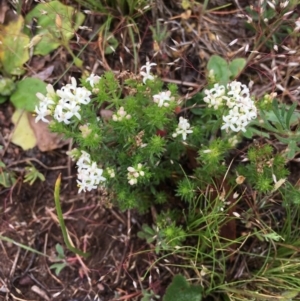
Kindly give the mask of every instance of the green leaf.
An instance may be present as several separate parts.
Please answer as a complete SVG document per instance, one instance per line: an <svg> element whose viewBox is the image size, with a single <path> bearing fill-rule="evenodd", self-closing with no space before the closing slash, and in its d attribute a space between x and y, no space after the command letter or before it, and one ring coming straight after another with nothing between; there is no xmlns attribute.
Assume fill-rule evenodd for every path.
<svg viewBox="0 0 300 301"><path fill-rule="evenodd" d="M232 79L236 78L245 67L246 65L246 60L243 58L237 58L235 59L229 63L229 67L231 74L231 79Z"/></svg>
<svg viewBox="0 0 300 301"><path fill-rule="evenodd" d="M270 138L270 135L268 133L250 126L251 127L247 127L246 132L243 133L243 136L246 138L251 139L256 135L261 137Z"/></svg>
<svg viewBox="0 0 300 301"><path fill-rule="evenodd" d="M37 30L35 34L41 36L40 41L35 45L34 54L46 55L57 48L62 45L62 41L66 42L73 38L74 33L83 22L85 18L84 14L75 10L75 8L65 5L58 1L53 1L46 3L41 3L35 6L34 9L27 14L25 20L27 28L23 31L29 35L31 34L29 29L33 19L37 19Z"/></svg>
<svg viewBox="0 0 300 301"><path fill-rule="evenodd" d="M296 142L294 140L290 140L292 141L289 141L287 148L287 159L291 160L295 158L296 153L297 148L298 150Z"/></svg>
<svg viewBox="0 0 300 301"><path fill-rule="evenodd" d="M54 263L56 264L52 264L50 267L50 269L55 269L55 274L58 276L62 270L62 269L66 267L68 265L65 263Z"/></svg>
<svg viewBox="0 0 300 301"><path fill-rule="evenodd" d="M200 286L195 286L189 285L185 278L181 275L175 275L173 279L171 284L167 288L165 296L163 297L163 301L200 301L202 298L202 287Z"/></svg>
<svg viewBox="0 0 300 301"><path fill-rule="evenodd" d="M228 64L225 59L221 58L221 57L216 55L212 55L208 62L207 67L208 71L213 70L215 78L219 83L224 85L228 83L230 78L231 74Z"/></svg>
<svg viewBox="0 0 300 301"><path fill-rule="evenodd" d="M59 244L57 243L55 247L56 249L56 251L61 259L63 259L65 257L63 247Z"/></svg>
<svg viewBox="0 0 300 301"><path fill-rule="evenodd" d="M6 188L13 186L13 184L14 184L16 180L12 173L6 172L7 171L4 171L0 172L0 185L1 185Z"/></svg>
<svg viewBox="0 0 300 301"><path fill-rule="evenodd" d="M7 26L0 25L0 64L4 71L5 72L12 75L20 75L24 73L23 66L29 59L29 51L27 47L30 41L29 37L21 32L23 25L23 19L20 15L15 21L11 22Z"/></svg>
<svg viewBox="0 0 300 301"><path fill-rule="evenodd" d="M117 39L116 39L112 33L109 33L109 35L106 41L105 54L109 54L114 53L119 44Z"/></svg>
<svg viewBox="0 0 300 301"><path fill-rule="evenodd" d="M281 112L279 109L278 101L275 98L273 101L273 112L277 118L277 129L282 130L284 129L284 121L282 117ZM279 128L278 126L278 121L280 126Z"/></svg>
<svg viewBox="0 0 300 301"><path fill-rule="evenodd" d="M296 108L298 103L296 101L289 109L286 116L286 124L288 130L289 128L290 130L291 122L292 124L291 119Z"/></svg>
<svg viewBox="0 0 300 301"><path fill-rule="evenodd" d="M35 108L39 101L35 94L38 92L45 94L46 92L46 85L44 82L37 78L27 78L17 83L16 88L16 89L11 96L10 99L16 108L21 109L25 109L26 111L33 112Z"/></svg>

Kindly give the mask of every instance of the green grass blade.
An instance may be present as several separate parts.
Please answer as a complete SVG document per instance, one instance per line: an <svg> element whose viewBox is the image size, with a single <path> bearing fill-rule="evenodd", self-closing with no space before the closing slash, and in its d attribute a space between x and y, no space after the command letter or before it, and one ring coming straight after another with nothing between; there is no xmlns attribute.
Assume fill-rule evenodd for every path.
<svg viewBox="0 0 300 301"><path fill-rule="evenodd" d="M55 188L54 195L55 205L59 222L62 232L64 240L65 243L68 249L76 254L77 254L86 258L87 257L91 254L87 253L86 253L78 249L73 246L72 245L69 239L66 228L63 216L62 211L60 204L60 192L61 178L61 174L60 174L57 179L55 184Z"/></svg>

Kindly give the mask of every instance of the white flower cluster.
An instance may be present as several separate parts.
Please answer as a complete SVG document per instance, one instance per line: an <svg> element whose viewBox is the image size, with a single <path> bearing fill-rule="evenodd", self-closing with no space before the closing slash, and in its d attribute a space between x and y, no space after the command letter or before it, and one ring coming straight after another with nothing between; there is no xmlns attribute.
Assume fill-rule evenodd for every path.
<svg viewBox="0 0 300 301"><path fill-rule="evenodd" d="M127 168L128 172L127 176L128 182L130 185L134 185L137 184L138 180L138 177L146 175L142 169L143 168L142 164L139 163L137 166L137 168L131 167L129 167Z"/></svg>
<svg viewBox="0 0 300 301"><path fill-rule="evenodd" d="M38 114L35 120L37 123L40 119L45 122L49 122L45 117L50 115L59 122L63 122L70 125L71 119L74 115L80 121L81 117L80 113L81 105L85 105L89 103L91 99L90 98L91 92L83 87L77 87L76 79L72 77L71 80L71 84L68 84L60 90L54 91L53 86L49 85L47 87L47 92L46 96L42 95L41 93L37 93L37 97L41 100L39 106L36 106L35 111Z"/></svg>
<svg viewBox="0 0 300 301"><path fill-rule="evenodd" d="M223 85L215 84L213 88L209 90L204 91L206 95L204 98L204 100L208 105L216 110L220 107L226 107L230 110L227 116L223 116L224 125L220 128L226 130L230 129L235 132L243 131L244 132L246 131L246 127L251 121L257 117L257 108L256 108L253 100L251 99L249 90L247 86L237 81L232 81L234 82L228 83L226 89Z"/></svg>
<svg viewBox="0 0 300 301"><path fill-rule="evenodd" d="M152 66L156 66L158 64L154 63L150 63L148 60L146 63L146 65L142 66L140 70L140 75L142 75L143 79L143 83L145 84L148 79L153 81L154 77L151 73L150 75L151 68ZM143 70L145 69L145 71L141 71Z"/></svg>
<svg viewBox="0 0 300 301"><path fill-rule="evenodd" d="M127 113L124 109L124 107L120 107L120 109L116 112L117 113L112 115L112 119L115 121L122 121L124 118L129 119L132 117L130 116L132 115L128 114Z"/></svg>
<svg viewBox="0 0 300 301"><path fill-rule="evenodd" d="M78 168L78 177L77 181L79 189L78 194L82 191L91 191L92 189L96 189L100 183L106 180L107 179L102 176L103 172L103 169L98 168L96 162L92 161L91 160L90 156L87 152L83 151L81 151L81 155L76 164Z"/></svg>
<svg viewBox="0 0 300 301"><path fill-rule="evenodd" d="M55 101L56 95L53 86L49 83L46 88L47 93L45 97L42 93L37 93L36 95L40 101L39 106L35 106L35 111L37 114L37 118L36 116L35 122L37 122L40 120L47 123L50 122L45 117L51 115L51 113L55 105Z"/></svg>
<svg viewBox="0 0 300 301"><path fill-rule="evenodd" d="M226 90L225 92L225 88L223 85L219 85L217 82L212 89L208 90L207 89L203 92L207 95L204 97L204 101L209 104L208 105L209 107L213 107L216 110L221 106L223 105L223 97L225 96Z"/></svg>
<svg viewBox="0 0 300 301"><path fill-rule="evenodd" d="M172 135L174 138L178 136L178 135L182 135L182 139L185 140L186 140L187 134L189 134L193 132L193 131L194 130L190 129L190 125L187 119L181 117L180 116L178 125L175 132Z"/></svg>
<svg viewBox="0 0 300 301"><path fill-rule="evenodd" d="M170 101L174 100L174 97L170 97L171 95L171 91L164 91L152 96L153 97L153 101L158 104L158 107L162 107L163 106L168 107L169 105L170 104L166 101Z"/></svg>

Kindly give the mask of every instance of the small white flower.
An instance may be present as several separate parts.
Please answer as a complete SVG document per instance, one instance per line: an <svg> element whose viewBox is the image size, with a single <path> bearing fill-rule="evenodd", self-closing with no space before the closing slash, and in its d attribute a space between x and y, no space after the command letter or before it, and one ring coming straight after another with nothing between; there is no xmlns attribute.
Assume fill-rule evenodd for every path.
<svg viewBox="0 0 300 301"><path fill-rule="evenodd" d="M145 65L142 66L140 70L146 69L146 73L149 73L151 69L152 66L156 66L158 64L154 63L150 63L148 60Z"/></svg>
<svg viewBox="0 0 300 301"><path fill-rule="evenodd" d="M120 108L114 115L113 113L112 119L115 121L122 121L124 118L129 119L131 118L131 115L127 114L127 113L124 109L124 107L120 107Z"/></svg>
<svg viewBox="0 0 300 301"><path fill-rule="evenodd" d="M74 115L80 120L81 118L80 113L79 115L80 107L74 100L69 101L68 99L60 99L54 111L54 113L53 117L59 122L63 122L66 124L70 124L71 122L71 120L70 120Z"/></svg>
<svg viewBox="0 0 300 301"><path fill-rule="evenodd" d="M94 88L94 84L95 85L100 81L101 77L99 77L99 76L92 73L87 79L86 77L86 82L89 83L92 88Z"/></svg>
<svg viewBox="0 0 300 301"><path fill-rule="evenodd" d="M75 78L73 77L71 77L71 84L67 84L65 87L66 89L75 90L76 90L77 86L77 83Z"/></svg>
<svg viewBox="0 0 300 301"><path fill-rule="evenodd" d="M168 107L169 105L170 104L165 101L170 101L174 99L170 97L171 95L171 91L163 91L153 96L153 101L158 104L158 107L162 107L163 106Z"/></svg>
<svg viewBox="0 0 300 301"><path fill-rule="evenodd" d="M78 187L79 185L79 189L78 194L82 191L91 191L92 189L96 189L100 183L106 181L106 178L102 176L103 172L103 169L99 168L98 167L96 163L97 162L91 161L90 155L86 152L82 150L82 154L76 164L78 168L77 181Z"/></svg>
<svg viewBox="0 0 300 301"><path fill-rule="evenodd" d="M186 140L187 134L189 134L193 132L193 131L194 130L190 129L190 125L187 119L181 117L180 116L178 125L175 132L172 135L174 138L178 136L178 135L182 135L182 139L185 140Z"/></svg>
<svg viewBox="0 0 300 301"><path fill-rule="evenodd" d="M251 121L257 117L257 110L253 101L250 96L250 92L248 87L240 82L234 81L226 85L227 90L223 85L215 84L213 88L209 90L205 90L206 97L204 97L204 101L207 102L210 107L214 107L214 109L218 109L221 105L227 107L229 111L228 115L223 116L224 123L221 129L225 129L226 131L231 130L236 132L241 131L246 131L246 127Z"/></svg>
<svg viewBox="0 0 300 301"><path fill-rule="evenodd" d="M143 77L143 83L145 84L147 80L153 80L154 78L154 76L150 74L151 68L152 66L156 66L158 64L154 63L150 63L148 60L146 63L146 65L142 66L140 70L140 75L144 76ZM143 70L145 69L145 71L141 71Z"/></svg>
<svg viewBox="0 0 300 301"><path fill-rule="evenodd" d="M227 116L223 116L223 119L224 123L221 129L225 129L227 132L229 128L233 131L237 132L241 131L245 132L246 130L245 126L246 127L251 121L257 117L257 110L254 104L250 103L246 104L242 107L236 105L230 110L228 115ZM252 99L251 102L253 102Z"/></svg>
<svg viewBox="0 0 300 301"><path fill-rule="evenodd" d="M91 99L90 98L91 92L84 87L78 87L74 92L74 97L76 102L85 105L89 103Z"/></svg>
<svg viewBox="0 0 300 301"><path fill-rule="evenodd" d="M35 119L35 123L36 123L40 120L46 123L50 123L49 122L45 117L50 115L51 113L51 112L46 105L44 105L40 104L39 108L38 106L35 107L35 111L37 115Z"/></svg>
<svg viewBox="0 0 300 301"><path fill-rule="evenodd" d="M35 119L36 124L39 120L41 120L46 123L50 122L44 117L51 115L55 104L56 95L54 89L52 85L48 84L46 88L47 94L46 92L46 96L45 96L39 92L35 94L40 101L39 105L35 107L35 112L37 113L37 117Z"/></svg>
<svg viewBox="0 0 300 301"><path fill-rule="evenodd" d="M217 82L212 89L208 90L204 90L204 92L206 95L203 100L207 103L209 107L212 107L217 110L223 103L223 97L225 94L225 88L223 85L219 85Z"/></svg>
<svg viewBox="0 0 300 301"><path fill-rule="evenodd" d="M81 151L81 155L76 164L80 169L82 168L86 168L87 165L90 165L91 161L90 155L86 152L85 151Z"/></svg>
<svg viewBox="0 0 300 301"><path fill-rule="evenodd" d="M128 171L127 176L128 182L130 185L134 185L137 184L138 180L138 179L141 175L143 177L145 174L143 170L142 171L143 165L140 163L138 163L136 168L132 167L128 167L127 170Z"/></svg>
<svg viewBox="0 0 300 301"><path fill-rule="evenodd" d="M73 100L75 98L73 92L70 87L65 86L60 89L56 91L56 94L62 99L68 99Z"/></svg>

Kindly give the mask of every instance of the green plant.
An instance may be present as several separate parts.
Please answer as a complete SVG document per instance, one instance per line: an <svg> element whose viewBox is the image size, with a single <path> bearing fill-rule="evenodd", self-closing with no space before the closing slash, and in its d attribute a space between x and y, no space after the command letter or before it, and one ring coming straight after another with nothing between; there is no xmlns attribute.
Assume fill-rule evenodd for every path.
<svg viewBox="0 0 300 301"><path fill-rule="evenodd" d="M210 76L209 80L213 82L217 82L225 85L230 81L235 79L242 71L245 68L246 64L246 60L243 58L236 58L231 61L228 63L226 60L221 57L217 55L212 55L209 60L207 66L208 71L210 72L209 76Z"/></svg>
<svg viewBox="0 0 300 301"><path fill-rule="evenodd" d="M42 181L45 181L45 179L44 175L37 170L33 164L29 162L30 166L25 167L25 172L24 181L23 181L24 183L29 182L29 185L33 185L36 180L39 179Z"/></svg>
<svg viewBox="0 0 300 301"><path fill-rule="evenodd" d="M180 226L176 226L176 222L170 222L166 215L162 215L158 217L159 221L157 221L157 226L154 227L154 229L145 224L142 225L142 230L138 232L137 237L144 239L150 244L155 242L155 250L158 255L161 251L165 251L170 250L177 246L181 245L182 241L186 238L184 230Z"/></svg>
<svg viewBox="0 0 300 301"><path fill-rule="evenodd" d="M269 209L269 199L280 193L287 193L286 177L288 173L285 167L286 159L269 144L255 144L244 151L248 161L232 165L228 164L231 154L244 135L257 126L256 119L272 112L278 121L270 121L270 126L277 123L279 129L293 128L295 108L279 109L264 98L257 108L247 86L237 81L229 81L242 70L234 67L240 64L233 63L230 74L222 72L230 66L222 60L214 58L209 87L197 95L197 107L188 102L186 110L197 110L191 121L175 112L186 104L180 103L176 85L169 85L165 88L162 82L151 73L151 68L156 64L148 62L141 69L140 76L129 73L122 74L123 78L116 78L112 72L106 72L101 77L93 74L82 80L82 87L78 87L75 77L59 91L48 85L46 95L39 95L40 104L36 109L37 114L36 121L50 122L45 117L51 115L52 121L48 124L52 130L73 139L76 147L67 154L76 162L79 192L91 190L103 185L110 190L114 202L122 210L134 208L143 213L156 203L164 208L157 214L154 226L144 225L138 235L152 245L158 254L170 253L181 257L184 263L179 266L193 270L198 276L203 288L197 299L219 291L228 292L238 286L227 274L227 268L235 254L234 249L238 247L247 260L249 256L265 267L271 265L270 256L276 253L276 247L287 241L285 235L272 226L276 219L257 222L257 212L262 211L264 215ZM85 256L86 254L74 248L69 242L59 202L59 178L55 190L55 199L59 220L67 247L73 252ZM248 240L265 242L266 254L253 254L242 249L244 245L248 245ZM267 272L253 264L251 272L240 287L247 286L251 279L259 286L259 278ZM280 260L276 261L270 274L279 272ZM216 78L227 81L223 84L213 82L212 74ZM238 225L247 229L247 235L238 232ZM274 294L280 294L288 288L282 285ZM183 291L189 291L189 284L181 282ZM236 209L245 198L246 202L238 213ZM250 200L252 194L256 197L254 206ZM291 268L286 263L280 267ZM174 203L179 204L177 208L172 208Z"/></svg>
<svg viewBox="0 0 300 301"><path fill-rule="evenodd" d="M0 163L0 185L7 188L13 186L16 181L16 179L14 173L9 170L6 170L6 166L1 160Z"/></svg>
<svg viewBox="0 0 300 301"><path fill-rule="evenodd" d="M69 265L66 260L65 257L64 251L61 245L57 243L55 247L57 254L56 258L54 258L55 263L50 266L50 269L54 269L55 270L55 274L58 276L62 270L63 269Z"/></svg>
<svg viewBox="0 0 300 301"><path fill-rule="evenodd" d="M185 278L181 275L175 275L173 279L171 284L168 287L163 299L165 301L188 301L186 300L195 301L201 301L202 299L202 288L199 286L195 286L189 285Z"/></svg>
<svg viewBox="0 0 300 301"><path fill-rule="evenodd" d="M159 50L160 48L160 44L168 38L170 34L167 29L167 27L158 20L156 22L156 26L150 26L151 32L152 30L153 40L155 41L154 50Z"/></svg>
<svg viewBox="0 0 300 301"><path fill-rule="evenodd" d="M291 160L295 157L296 153L300 151L298 145L300 141L299 123L300 115L296 110L297 104L295 101L291 106L284 104L279 103L275 97L272 102L272 97L266 95L262 103L263 108L269 100L269 111L261 110L260 115L261 118L253 123L253 127L249 127L245 137L252 138L254 134L258 134L262 135L267 138L270 138L273 134L279 142L286 146L284 153L283 151L284 156L287 160Z"/></svg>

